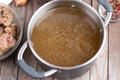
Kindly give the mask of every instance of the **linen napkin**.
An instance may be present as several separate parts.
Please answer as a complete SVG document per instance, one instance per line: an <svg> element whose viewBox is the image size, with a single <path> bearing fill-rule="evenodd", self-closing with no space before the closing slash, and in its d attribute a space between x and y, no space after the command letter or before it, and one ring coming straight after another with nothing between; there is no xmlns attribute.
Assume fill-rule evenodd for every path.
<svg viewBox="0 0 120 80"><path fill-rule="evenodd" d="M0 3L8 5L14 0L0 0Z"/></svg>

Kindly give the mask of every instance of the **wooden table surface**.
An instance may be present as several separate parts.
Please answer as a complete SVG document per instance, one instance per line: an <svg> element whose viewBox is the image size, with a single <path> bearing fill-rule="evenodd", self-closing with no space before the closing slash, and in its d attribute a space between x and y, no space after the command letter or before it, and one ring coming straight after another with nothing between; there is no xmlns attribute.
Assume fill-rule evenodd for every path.
<svg viewBox="0 0 120 80"><path fill-rule="evenodd" d="M83 76L72 79L68 79L71 80L120 80L120 22L115 22L117 23L110 23L107 30L108 34L107 38L108 38L106 45L106 47L104 53L100 55L95 64L88 72L83 75ZM45 3L49 1L50 0L29 0L28 4L24 6L20 7L15 6L15 4L14 2L9 5L16 11L19 16L20 20L21 23L23 28L24 28L24 32L23 39L20 46L19 46L18 50L15 51L12 55L5 59L0 62L0 80L59 80L52 76L47 78L41 79L34 79L25 74L18 66L17 63L17 55L19 50L22 45L26 40L26 36L27 28L29 21L34 12L41 6ZM25 53L24 57L27 63L33 66L36 70L41 71L41 69L37 61L33 55L28 48ZM96 9L98 8L98 5L97 0L82 0L92 6Z"/></svg>

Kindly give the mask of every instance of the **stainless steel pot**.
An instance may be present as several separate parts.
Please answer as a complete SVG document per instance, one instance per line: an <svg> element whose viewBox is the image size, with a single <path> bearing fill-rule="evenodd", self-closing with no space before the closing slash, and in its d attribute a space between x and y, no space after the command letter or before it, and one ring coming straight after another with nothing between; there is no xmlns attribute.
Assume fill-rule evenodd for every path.
<svg viewBox="0 0 120 80"><path fill-rule="evenodd" d="M98 2L104 6L107 10L108 11L106 20L105 21L105 22L103 21L97 12L97 11L87 4L80 0L54 0L52 1L51 1L47 3L41 7L35 12L30 21L28 27L27 36L27 40L21 48L18 54L18 63L21 68L29 75L32 77L37 78L43 78L49 76L53 74L58 78L65 79L73 78L77 76L79 76L83 74L91 68L91 67L94 63L99 54L101 54L103 50L105 44L106 38L106 30L105 28L109 22L112 14L112 7L108 4L107 0L98 0ZM54 8L58 8L56 7L70 7L77 8L81 10L86 14L92 18L96 23L101 30L102 40L100 49L98 51L95 56L88 61L80 65L71 67L64 67L56 66L45 61L36 53L32 45L32 43L30 39L30 37L34 28L35 25L38 21L43 15L45 13L50 10ZM24 61L23 56L24 52L27 47L28 46L29 46L31 50L34 55L38 60L40 64L40 66L47 72L36 72L35 69L34 69L30 66Z"/></svg>

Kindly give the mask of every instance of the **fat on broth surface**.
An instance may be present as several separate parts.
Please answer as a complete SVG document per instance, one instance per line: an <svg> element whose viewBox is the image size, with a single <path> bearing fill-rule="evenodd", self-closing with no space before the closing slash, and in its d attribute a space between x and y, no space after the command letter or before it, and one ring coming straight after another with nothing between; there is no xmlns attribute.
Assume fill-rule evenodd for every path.
<svg viewBox="0 0 120 80"><path fill-rule="evenodd" d="M56 8L49 11L44 15L42 19L38 21L38 22L35 26L31 35L31 40L33 44L33 46L37 54L44 60L54 65L65 67L69 67L79 65L87 61L93 57L99 49L101 40L100 37L100 30L92 19L78 9L65 7L60 7L62 8Z"/></svg>

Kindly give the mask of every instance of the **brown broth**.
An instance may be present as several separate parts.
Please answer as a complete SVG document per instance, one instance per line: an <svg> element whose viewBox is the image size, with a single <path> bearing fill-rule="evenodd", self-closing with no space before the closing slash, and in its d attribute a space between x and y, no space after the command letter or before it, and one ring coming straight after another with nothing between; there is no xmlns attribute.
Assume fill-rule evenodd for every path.
<svg viewBox="0 0 120 80"><path fill-rule="evenodd" d="M79 65L87 61L95 55L98 50L100 46L100 30L91 18L89 17L81 11L77 9L71 8L63 7L61 8L56 8L49 11L44 15L46 17L44 17L36 24L31 36L32 43L34 44L33 46L36 52L38 53L41 58L50 63L55 65L65 67L69 67Z"/></svg>

